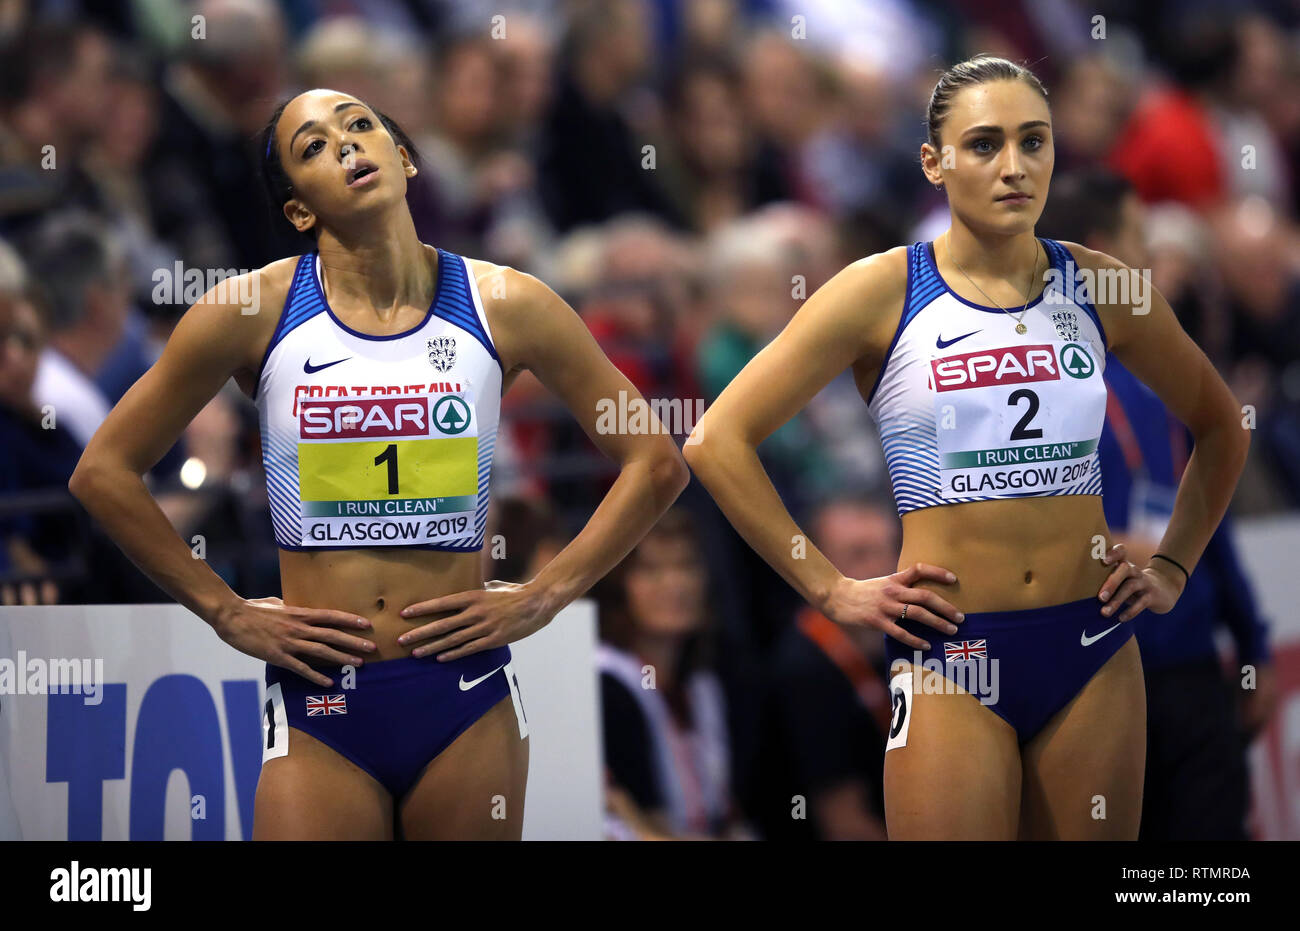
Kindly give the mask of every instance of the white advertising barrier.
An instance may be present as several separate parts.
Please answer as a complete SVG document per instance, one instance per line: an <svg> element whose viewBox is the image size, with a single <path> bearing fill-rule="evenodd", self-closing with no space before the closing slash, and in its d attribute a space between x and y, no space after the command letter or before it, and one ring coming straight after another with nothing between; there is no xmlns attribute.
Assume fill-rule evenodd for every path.
<svg viewBox="0 0 1300 931"><path fill-rule="evenodd" d="M261 764L265 664L228 647L205 623L177 605L0 608L0 839L53 840L238 840L252 837L253 800ZM595 605L583 599L567 607L543 630L511 647L529 732L530 756L523 830L524 839L600 839L602 826L603 787L595 658Z"/></svg>
<svg viewBox="0 0 1300 931"><path fill-rule="evenodd" d="M1270 625L1279 703L1265 732L1252 744L1250 756L1255 836L1267 840L1300 840L1300 609L1300 517L1289 515L1284 517L1243 520L1236 523L1236 538L1243 567L1254 588L1260 612Z"/></svg>

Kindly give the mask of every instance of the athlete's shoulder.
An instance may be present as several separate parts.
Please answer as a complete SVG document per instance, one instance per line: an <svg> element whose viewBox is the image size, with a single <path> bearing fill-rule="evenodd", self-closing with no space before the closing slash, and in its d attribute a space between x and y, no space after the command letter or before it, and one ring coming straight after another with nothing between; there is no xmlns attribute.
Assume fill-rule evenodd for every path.
<svg viewBox="0 0 1300 931"><path fill-rule="evenodd" d="M1127 269L1126 265L1108 254L1095 250L1073 242L1057 240L1057 244L1066 250L1067 254L1079 268L1094 271L1105 269L1112 269L1116 270Z"/></svg>
<svg viewBox="0 0 1300 931"><path fill-rule="evenodd" d="M837 278L843 278L845 287L870 291L879 298L890 297L902 297L906 289L910 246L900 246L859 259L845 267Z"/></svg>
<svg viewBox="0 0 1300 931"><path fill-rule="evenodd" d="M506 265L500 265L486 260L465 257L486 308L489 298L502 309L512 306L520 306L551 291L535 276Z"/></svg>
<svg viewBox="0 0 1300 931"><path fill-rule="evenodd" d="M561 298L536 276L507 265L499 265L485 260L465 258L474 278L491 333L491 337L504 371L508 372L519 366L531 347L535 348L556 335L569 320L566 318L577 316Z"/></svg>
<svg viewBox="0 0 1300 931"><path fill-rule="evenodd" d="M853 346L856 358L864 354L878 354L889 344L901 315L907 287L908 247L898 247L851 262L823 285L799 313L811 314L816 326Z"/></svg>
<svg viewBox="0 0 1300 931"><path fill-rule="evenodd" d="M274 261L258 269L219 279L183 314L172 336L172 341L183 340L191 342L207 354L227 360L238 367L256 371L263 353L273 334L289 291L299 256Z"/></svg>
<svg viewBox="0 0 1300 931"><path fill-rule="evenodd" d="M187 311L187 316L222 317L231 314L263 320L269 317L276 318L288 294L300 256L274 261L258 269L231 276L220 277Z"/></svg>

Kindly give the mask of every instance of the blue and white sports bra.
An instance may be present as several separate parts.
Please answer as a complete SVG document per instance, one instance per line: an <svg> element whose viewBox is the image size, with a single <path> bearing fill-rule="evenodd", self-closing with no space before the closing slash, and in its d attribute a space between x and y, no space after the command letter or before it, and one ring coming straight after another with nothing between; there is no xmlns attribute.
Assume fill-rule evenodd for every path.
<svg viewBox="0 0 1300 931"><path fill-rule="evenodd" d="M1103 375L1107 343L1096 309L1076 288L1079 272L1068 250L1055 240L1040 239L1051 262L1047 288L1027 308L1022 320L1028 332L1016 333L1016 317L1000 309L976 304L956 295L938 273L931 242L915 243L909 248L907 290L901 319L867 405L878 427L900 516L908 511L944 504L1046 495L1101 495L1102 485L1097 449L1105 417L1106 391Z"/></svg>
<svg viewBox="0 0 1300 931"><path fill-rule="evenodd" d="M456 551L481 550L489 500L489 477L498 423L503 374L469 261L439 249L436 294L423 322L406 332L383 337L350 330L329 308L321 283L318 253L300 258L280 318L264 359L256 392L268 493L277 545L286 550L407 546Z"/></svg>

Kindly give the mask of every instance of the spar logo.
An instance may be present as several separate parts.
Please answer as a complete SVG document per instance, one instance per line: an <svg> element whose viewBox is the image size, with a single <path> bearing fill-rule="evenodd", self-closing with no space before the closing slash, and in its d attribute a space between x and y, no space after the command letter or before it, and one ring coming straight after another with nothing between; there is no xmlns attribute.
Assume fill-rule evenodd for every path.
<svg viewBox="0 0 1300 931"><path fill-rule="evenodd" d="M1050 344L1042 344L983 349L932 360L933 374L937 391L945 391L1022 383L1059 380L1056 353Z"/></svg>
<svg viewBox="0 0 1300 931"><path fill-rule="evenodd" d="M1061 365L1066 374L1081 379L1091 376L1095 370L1095 366L1089 353L1081 346L1075 343L1066 343L1060 350Z"/></svg>
<svg viewBox="0 0 1300 931"><path fill-rule="evenodd" d="M433 422L439 431L445 434L458 434L463 432L468 428L471 418L471 413L468 405L462 398L452 395L444 395L433 405Z"/></svg>
<svg viewBox="0 0 1300 931"><path fill-rule="evenodd" d="M429 436L429 403L427 397L342 399L313 399L300 401L300 439L359 439L422 436Z"/></svg>
<svg viewBox="0 0 1300 931"><path fill-rule="evenodd" d="M1061 369L1074 378L1086 378L1096 370L1088 351L1076 343L1066 343L1061 347L1059 362L1056 350L1049 344L1003 347L978 350L931 360L936 391L943 391L1059 380Z"/></svg>

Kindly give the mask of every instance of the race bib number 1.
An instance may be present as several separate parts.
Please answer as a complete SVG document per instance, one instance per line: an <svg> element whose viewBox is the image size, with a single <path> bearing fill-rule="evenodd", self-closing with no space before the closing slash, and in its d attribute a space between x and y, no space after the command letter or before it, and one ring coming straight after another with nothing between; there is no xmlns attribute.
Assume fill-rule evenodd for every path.
<svg viewBox="0 0 1300 931"><path fill-rule="evenodd" d="M473 535L477 496L477 428L469 402L457 394L394 397L315 399L300 401L298 455L303 545L392 545L435 544Z"/></svg>

